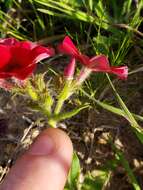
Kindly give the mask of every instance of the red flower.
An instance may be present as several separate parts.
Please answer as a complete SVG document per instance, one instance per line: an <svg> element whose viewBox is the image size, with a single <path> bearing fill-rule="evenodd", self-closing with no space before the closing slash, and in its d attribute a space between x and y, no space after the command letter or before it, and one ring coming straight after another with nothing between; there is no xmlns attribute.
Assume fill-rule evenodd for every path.
<svg viewBox="0 0 143 190"><path fill-rule="evenodd" d="M95 56L91 58L85 55L80 53L78 49L76 48L71 39L67 36L66 36L62 43L58 48L61 53L64 53L73 56L78 60L86 67L91 70L95 72L103 72L116 74L119 78L124 79L126 79L128 74L128 68L127 66L113 67L109 65L109 62L106 56L105 55L101 55Z"/></svg>
<svg viewBox="0 0 143 190"><path fill-rule="evenodd" d="M14 77L18 79L22 80L26 79L29 75L31 75L36 67L37 63L38 62L53 55L54 55L54 51L52 48L44 47L40 45L36 44L33 43L28 41L24 41L20 42L13 38L9 38L5 39L1 39L0 42L0 78L9 78Z"/></svg>

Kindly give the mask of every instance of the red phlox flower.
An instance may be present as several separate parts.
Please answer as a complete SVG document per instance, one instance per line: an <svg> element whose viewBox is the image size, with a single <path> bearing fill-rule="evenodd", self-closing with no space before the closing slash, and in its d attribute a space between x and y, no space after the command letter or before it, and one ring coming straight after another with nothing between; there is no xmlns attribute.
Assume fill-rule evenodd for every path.
<svg viewBox="0 0 143 190"><path fill-rule="evenodd" d="M58 48L61 53L64 53L73 56L78 60L86 67L90 69L95 72L103 72L116 74L119 78L124 79L126 79L128 74L128 67L126 66L120 66L118 67L110 66L108 59L105 55L101 55L95 56L91 58L85 55L80 53L80 52L73 43L71 39L67 36L66 36L63 41L62 44L60 44Z"/></svg>
<svg viewBox="0 0 143 190"><path fill-rule="evenodd" d="M32 74L37 65L37 61L38 62L55 54L53 48L45 47L38 44L33 43L29 41L21 41L21 42L13 38L8 38L6 39L1 39L0 42L0 78L5 78L3 79L14 77L18 79L23 80L27 78L28 76Z"/></svg>

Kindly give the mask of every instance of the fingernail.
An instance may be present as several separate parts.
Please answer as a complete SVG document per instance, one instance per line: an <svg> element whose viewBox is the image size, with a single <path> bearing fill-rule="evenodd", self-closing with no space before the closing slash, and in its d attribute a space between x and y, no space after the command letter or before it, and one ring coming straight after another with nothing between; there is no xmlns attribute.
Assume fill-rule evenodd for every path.
<svg viewBox="0 0 143 190"><path fill-rule="evenodd" d="M39 136L37 139L32 145L28 151L28 154L35 155L43 155L47 156L45 155L50 155L52 152L54 148L54 143L53 139L46 135L42 135L44 136Z"/></svg>

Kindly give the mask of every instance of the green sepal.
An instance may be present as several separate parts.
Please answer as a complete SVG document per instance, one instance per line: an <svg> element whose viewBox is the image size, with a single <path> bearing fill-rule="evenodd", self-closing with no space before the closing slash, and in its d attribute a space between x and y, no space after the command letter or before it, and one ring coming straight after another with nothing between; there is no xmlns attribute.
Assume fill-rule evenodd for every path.
<svg viewBox="0 0 143 190"><path fill-rule="evenodd" d="M38 101L39 97L38 94L33 87L29 84L28 86L27 84L26 91L30 97L33 101Z"/></svg>
<svg viewBox="0 0 143 190"><path fill-rule="evenodd" d="M49 85L45 83L44 79L45 73L43 74L38 74L36 75L28 81L30 83L27 86L27 91L30 96L32 100L36 102L40 109L40 111L41 111L45 114L49 116L51 113L51 108L53 104L53 99L49 92L48 86Z"/></svg>
<svg viewBox="0 0 143 190"><path fill-rule="evenodd" d="M46 73L42 74L38 74L34 76L35 89L39 90L38 91L38 92L42 92L46 90L47 87L46 86L44 79Z"/></svg>
<svg viewBox="0 0 143 190"><path fill-rule="evenodd" d="M59 96L59 99L62 99L63 101L67 99L68 98L70 93L71 93L72 85L71 84L71 80L67 80L63 89Z"/></svg>

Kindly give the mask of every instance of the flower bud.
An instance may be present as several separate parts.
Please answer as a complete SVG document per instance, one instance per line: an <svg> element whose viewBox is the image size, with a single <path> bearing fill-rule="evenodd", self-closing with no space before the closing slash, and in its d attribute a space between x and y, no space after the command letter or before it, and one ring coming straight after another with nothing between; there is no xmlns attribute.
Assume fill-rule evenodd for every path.
<svg viewBox="0 0 143 190"><path fill-rule="evenodd" d="M75 58L73 57L71 57L70 63L68 65L65 69L64 72L64 77L69 80L73 79L73 77L75 70Z"/></svg>
<svg viewBox="0 0 143 190"><path fill-rule="evenodd" d="M80 72L78 78L77 76L76 83L77 85L81 85L89 76L91 74L92 70L86 67L83 67Z"/></svg>

